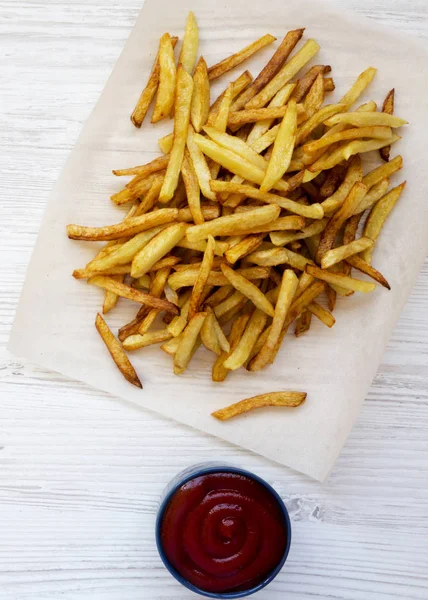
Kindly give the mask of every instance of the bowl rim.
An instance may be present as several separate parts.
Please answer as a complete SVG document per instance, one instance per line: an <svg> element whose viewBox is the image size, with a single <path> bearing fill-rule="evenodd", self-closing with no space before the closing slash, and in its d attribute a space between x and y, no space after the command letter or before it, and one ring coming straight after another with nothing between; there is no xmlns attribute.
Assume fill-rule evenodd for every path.
<svg viewBox="0 0 428 600"><path fill-rule="evenodd" d="M283 500L275 489L269 483L259 476L243 468L227 465L219 464L215 466L198 467L197 470L190 472L187 468L181 478L179 473L176 480L161 502L158 510L155 529L157 550L164 565L171 575L180 583L185 587L195 593L210 598L225 600L232 600L247 597L259 591L267 586L279 574L287 559L290 550L292 533L291 527L291 523L288 511ZM165 511L171 499L178 489L186 483L196 478L211 473L236 473L247 477L257 482L267 489L275 499L280 509L283 516L287 537L286 546L282 558L276 567L257 585L247 590L234 592L209 592L197 587L183 577L171 564L166 556L161 543L161 525Z"/></svg>

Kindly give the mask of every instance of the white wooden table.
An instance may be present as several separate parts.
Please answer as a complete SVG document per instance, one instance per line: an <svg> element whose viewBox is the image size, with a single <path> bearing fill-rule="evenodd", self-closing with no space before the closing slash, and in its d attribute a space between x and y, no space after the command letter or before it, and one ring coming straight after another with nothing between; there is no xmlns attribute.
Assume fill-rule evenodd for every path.
<svg viewBox="0 0 428 600"><path fill-rule="evenodd" d="M163 567L155 549L153 530L158 498L165 484L178 471L193 463L216 457L255 470L275 485L286 501L291 514L294 536L291 553L285 569L270 587L258 595L259 600L343 600L428 599L428 262L402 315L357 424L327 484L319 484L240 449L161 418L11 356L5 349L18 297L48 195L123 46L140 8L139 0L94 0L78 1L0 0L0 141L2 156L0 163L0 507L0 600L185 600L195 597L175 583ZM342 0L342 5L428 40L428 0ZM421 65L421 76L426 76L426 65Z"/></svg>

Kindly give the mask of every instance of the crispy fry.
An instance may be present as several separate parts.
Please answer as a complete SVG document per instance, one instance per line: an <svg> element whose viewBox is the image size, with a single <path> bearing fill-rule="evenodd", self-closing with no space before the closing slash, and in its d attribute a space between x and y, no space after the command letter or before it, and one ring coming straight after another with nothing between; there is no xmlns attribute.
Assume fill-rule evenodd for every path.
<svg viewBox="0 0 428 600"><path fill-rule="evenodd" d="M256 227L275 220L279 215L281 209L277 206L271 205L262 207L243 213L220 217L204 224L191 227L187 230L186 238L191 242L195 242L206 238L210 235L217 236L222 236L236 234L248 230L249 223Z"/></svg>
<svg viewBox="0 0 428 600"><path fill-rule="evenodd" d="M325 123L328 126L333 126L339 124L351 125L355 127L378 126L383 126L392 128L396 128L408 124L408 121L385 113L373 112L356 112L352 113L347 113L337 114L328 119Z"/></svg>
<svg viewBox="0 0 428 600"><path fill-rule="evenodd" d="M169 156L161 156L144 165L138 166L132 168L115 170L112 171L114 175L119 176L126 176L137 175L143 178L147 177L153 173L166 169L169 160Z"/></svg>
<svg viewBox="0 0 428 600"><path fill-rule="evenodd" d="M365 185L370 189L382 180L390 176L402 168L403 164L403 160L401 156L397 156L392 160L388 163L380 166L376 168L367 174L362 180Z"/></svg>
<svg viewBox="0 0 428 600"><path fill-rule="evenodd" d="M324 92L327 93L335 90L336 85L335 87L334 79L330 77L326 78L324 78Z"/></svg>
<svg viewBox="0 0 428 600"><path fill-rule="evenodd" d="M279 118L283 118L287 110L287 106L281 106L275 106L264 108L242 110L229 113L228 124L229 128L238 128L245 124L267 119L273 120ZM296 109L298 117L304 113L303 107L299 104Z"/></svg>
<svg viewBox="0 0 428 600"><path fill-rule="evenodd" d="M382 111L387 114L393 115L394 111L395 97L395 89L392 89L387 95L385 99L383 104ZM386 147L380 149L380 156L385 162L389 162L390 152L390 147Z"/></svg>
<svg viewBox="0 0 428 600"><path fill-rule="evenodd" d="M144 335L139 334L135 334L128 337L123 341L123 348L128 351L136 350L147 346L164 342L171 339L172 335L165 329L161 330L157 330L145 333Z"/></svg>
<svg viewBox="0 0 428 600"><path fill-rule="evenodd" d="M324 212L320 204L315 204L307 206L272 193L263 192L249 185L235 184L230 182L214 181L210 181L211 188L216 192L225 192L245 194L248 198L252 198L272 205L276 205L284 209L306 218L319 219L323 219Z"/></svg>
<svg viewBox="0 0 428 600"><path fill-rule="evenodd" d="M146 86L140 96L136 106L131 116L131 120L136 127L140 128L158 88L160 71L159 52L158 52L150 75ZM171 39L172 48L174 48L179 38L174 36Z"/></svg>
<svg viewBox="0 0 428 600"><path fill-rule="evenodd" d="M351 217L367 192L367 187L360 182L355 183L347 197L339 209L330 219L321 235L321 238L317 252L316 260L319 264L327 251L332 249L335 243L336 237L339 231L347 219Z"/></svg>
<svg viewBox="0 0 428 600"><path fill-rule="evenodd" d="M198 311L204 289L208 282L214 258L215 242L213 237L209 234L207 241L207 245L202 262L201 266L197 274L197 277L191 294L189 312L189 319L192 319L193 317Z"/></svg>
<svg viewBox="0 0 428 600"><path fill-rule="evenodd" d="M215 201L217 196L211 190L210 186L211 174L204 155L202 151L194 139L195 134L191 125L189 127L187 141L187 147L197 176L202 194L208 199Z"/></svg>
<svg viewBox="0 0 428 600"><path fill-rule="evenodd" d="M120 296L139 303L149 307L175 314L178 314L177 307L165 300L159 299L146 293L131 287L123 283L116 281L110 277L104 276L93 276L87 282L91 284L113 292Z"/></svg>
<svg viewBox="0 0 428 600"><path fill-rule="evenodd" d="M119 296L115 293L111 291L106 290L104 298L103 306L102 310L103 314L108 314L116 306L119 299ZM125 275L117 275L112 277L123 284Z"/></svg>
<svg viewBox="0 0 428 600"><path fill-rule="evenodd" d="M298 284L298 279L292 270L285 270L283 274L282 280L275 308L274 315L271 327L265 343L260 351L257 355L251 362L249 366L249 370L254 371L260 370L266 366L272 357L273 352L280 337L285 321L288 312L296 292Z"/></svg>
<svg viewBox="0 0 428 600"><path fill-rule="evenodd" d="M179 247L201 252L204 252L206 247L206 240L200 240L196 242L189 242L188 238L184 238L176 245ZM218 256L222 256L228 250L229 246L228 242L216 241L215 254Z"/></svg>
<svg viewBox="0 0 428 600"><path fill-rule="evenodd" d="M254 42L250 44L238 52L226 58L209 68L208 71L209 79L214 80L234 68L253 55L262 48L276 40L276 38L270 34L266 34Z"/></svg>
<svg viewBox="0 0 428 600"><path fill-rule="evenodd" d="M161 37L159 49L159 83L154 111L150 122L155 123L166 117L170 114L174 101L176 78L176 70L173 45L169 34L167 32Z"/></svg>
<svg viewBox="0 0 428 600"><path fill-rule="evenodd" d="M222 265L221 270L230 283L238 291L251 300L252 303L258 308L270 316L274 316L274 309L271 303L267 299L265 295L259 288L247 279L226 265Z"/></svg>
<svg viewBox="0 0 428 600"><path fill-rule="evenodd" d="M261 192L268 192L282 177L289 167L293 151L296 141L297 119L297 108L295 100L290 100L287 106L287 111L283 118L276 138L274 144L272 154L269 161L264 178L260 187Z"/></svg>
<svg viewBox="0 0 428 600"><path fill-rule="evenodd" d="M279 71L271 81L255 96L244 106L248 109L259 108L265 106L271 99L283 86L291 81L297 74L315 55L319 51L320 47L314 39L310 39L305 44Z"/></svg>
<svg viewBox="0 0 428 600"><path fill-rule="evenodd" d="M389 185L389 179L387 178L382 180L371 188L361 202L354 214L359 215L363 213L367 209L372 207L380 198L384 196L388 189Z"/></svg>
<svg viewBox="0 0 428 600"><path fill-rule="evenodd" d="M305 29L297 29L287 33L280 45L272 57L259 74L254 81L238 98L234 103L232 110L237 111L244 107L246 103L250 101L256 94L266 86L277 73L302 37Z"/></svg>
<svg viewBox="0 0 428 600"><path fill-rule="evenodd" d="M368 237L375 243L379 236L381 230L388 216L399 199L405 187L406 183L405 181L392 190L377 202L377 203L372 209L364 226L363 235ZM373 246L366 249L362 255L362 257L370 266Z"/></svg>
<svg viewBox="0 0 428 600"><path fill-rule="evenodd" d="M336 191L340 184L343 179L345 168L343 165L338 165L328 172L325 179L320 188L319 192L319 196L324 199L328 198Z"/></svg>
<svg viewBox="0 0 428 600"><path fill-rule="evenodd" d="M320 73L315 80L306 97L303 104L305 113L306 119L312 118L321 108L324 101L325 92L324 87L324 80L321 73Z"/></svg>
<svg viewBox="0 0 428 600"><path fill-rule="evenodd" d="M234 264L243 257L250 253L254 251L261 245L264 236L258 235L252 235L247 237L246 237L241 241L228 250L225 254L226 259L230 264Z"/></svg>
<svg viewBox="0 0 428 600"><path fill-rule="evenodd" d="M321 148L326 147L341 141L363 138L387 139L392 136L391 127L372 126L368 127L363 127L350 129L342 131L336 134L323 136L323 137L316 141L305 144L304 149L306 152L311 153L315 152Z"/></svg>
<svg viewBox="0 0 428 600"><path fill-rule="evenodd" d="M314 235L321 233L325 228L329 219L322 219L322 220L313 222L313 223L297 232L284 232L280 231L271 233L270 238L272 242L275 246L284 246L293 242L296 241L312 237Z"/></svg>
<svg viewBox="0 0 428 600"><path fill-rule="evenodd" d="M76 225L67 225L67 231L69 239L92 241L115 240L131 236L154 227L172 222L178 215L177 209L162 209L152 213L130 218L117 224L103 227L87 227Z"/></svg>
<svg viewBox="0 0 428 600"><path fill-rule="evenodd" d="M178 337L182 332L186 326L188 322L188 315L190 303L190 299L189 297L183 305L179 316L174 317L172 321L167 325L167 329L173 337Z"/></svg>
<svg viewBox="0 0 428 600"><path fill-rule="evenodd" d="M188 226L184 223L179 223L171 225L164 229L154 237L134 256L132 263L131 276L135 278L140 277L146 273L163 257L185 236Z"/></svg>
<svg viewBox="0 0 428 600"><path fill-rule="evenodd" d="M107 275L111 276L124 275L130 273L131 265L127 264L125 265L120 265L116 266L100 271L93 271L87 267L83 269L78 269L73 271L72 276L76 279L86 279L94 275Z"/></svg>
<svg viewBox="0 0 428 600"><path fill-rule="evenodd" d="M280 217L268 224L261 226L257 227L253 227L249 225L249 229L245 233L246 235L251 234L256 234L274 232L292 230L298 229L304 226L305 220L304 218L300 216L291 215L284 217ZM242 212L247 212L253 207L247 206L238 207L234 214L238 214L242 211L237 210L240 209L248 209Z"/></svg>
<svg viewBox="0 0 428 600"><path fill-rule="evenodd" d="M329 328L333 327L336 321L333 315L326 309L315 301L308 304L308 310Z"/></svg>
<svg viewBox="0 0 428 600"><path fill-rule="evenodd" d="M304 271L307 264L311 264L313 262L304 256L296 253L286 248L271 248L273 249L261 250L254 252L247 257L248 261L261 266L275 266L283 264L287 264L294 268Z"/></svg>
<svg viewBox="0 0 428 600"><path fill-rule="evenodd" d="M340 101L341 103L346 104L348 109L352 106L361 95L371 82L375 76L377 71L375 68L370 67L360 74L356 81L345 95Z"/></svg>
<svg viewBox="0 0 428 600"><path fill-rule="evenodd" d="M211 415L216 418L223 421L244 413L248 412L254 409L270 406L292 407L296 407L300 405L305 401L307 394L302 392L271 392L240 401L225 408L216 411Z"/></svg>
<svg viewBox="0 0 428 600"><path fill-rule="evenodd" d="M199 42L199 32L197 23L194 14L190 11L188 15L183 42L178 63L182 65L189 74L192 74L195 66Z"/></svg>
<svg viewBox="0 0 428 600"><path fill-rule="evenodd" d="M178 271L170 276L169 280L169 284L172 289L176 290L182 287L194 286L197 279L198 271L197 269L191 269L184 271ZM263 267L252 267L248 268L239 269L238 272L248 279L265 279L269 277L270 270ZM229 283L226 277L220 271L211 271L208 277L207 284L210 285L219 286L228 285Z"/></svg>
<svg viewBox="0 0 428 600"><path fill-rule="evenodd" d="M331 284L335 284L346 289L359 292L366 293L372 292L376 288L376 284L352 278L339 273L333 273L329 271L321 269L313 265L308 264L306 267L306 272L321 280Z"/></svg>
<svg viewBox="0 0 428 600"><path fill-rule="evenodd" d="M217 359L213 366L212 373L212 380L216 382L220 382L225 380L229 372L223 365L225 361L236 348L241 338L250 317L250 314L243 314L236 319L233 324L231 330L228 340L230 348L230 350L228 351L223 350Z"/></svg>
<svg viewBox="0 0 428 600"><path fill-rule="evenodd" d="M227 88L225 93L219 106L218 112L215 119L214 123L214 127L221 132L225 132L227 127L228 123L230 108L233 98L233 84L229 84L228 88Z"/></svg>
<svg viewBox="0 0 428 600"><path fill-rule="evenodd" d="M351 256L346 259L346 262L352 267L367 275L379 283L384 287L390 290L391 288L388 282L382 274L369 264L365 260L359 256Z"/></svg>
<svg viewBox="0 0 428 600"><path fill-rule="evenodd" d="M174 338L175 340L180 339L174 357L174 373L177 375L183 373L186 369L192 357L194 348L197 342L201 328L207 315L208 314L203 312L195 314L188 324L179 338Z"/></svg>
<svg viewBox="0 0 428 600"><path fill-rule="evenodd" d="M199 133L202 128L207 122L210 108L210 87L208 75L207 65L203 57L200 57L195 69L193 76L194 83L193 98L192 96L190 119L194 129Z"/></svg>
<svg viewBox="0 0 428 600"><path fill-rule="evenodd" d="M177 186L187 138L190 114L190 107L193 89L193 79L180 64L177 71L177 85L175 109L174 135L170 158L164 181L160 195L160 201L166 202L172 198Z"/></svg>
<svg viewBox="0 0 428 600"><path fill-rule="evenodd" d="M337 247L324 253L321 260L321 266L323 269L327 269L333 265L342 261L349 257L364 251L373 247L374 242L367 237L363 237L348 243L342 246Z"/></svg>
<svg viewBox="0 0 428 600"><path fill-rule="evenodd" d="M213 310L210 308L208 306L206 312L207 314L200 332L201 340L204 346L216 354L219 355L221 352L220 344L217 336L217 332L215 328L215 323L216 319Z"/></svg>
<svg viewBox="0 0 428 600"><path fill-rule="evenodd" d="M199 182L194 167L187 150L186 149L181 168L181 172L186 190L187 198L192 218L195 224L200 224L204 222L204 217L201 210L200 197L200 191Z"/></svg>
<svg viewBox="0 0 428 600"><path fill-rule="evenodd" d="M325 291L326 291L327 300L328 304L328 307L331 312L333 312L335 308L337 299L337 293L334 289L329 286L327 286Z"/></svg>
<svg viewBox="0 0 428 600"><path fill-rule="evenodd" d="M95 325L111 356L124 377L131 383L137 387L141 388L143 387L140 380L137 375L135 370L127 357L120 344L116 339L108 327L102 316L98 313L96 318Z"/></svg>
<svg viewBox="0 0 428 600"><path fill-rule="evenodd" d="M242 367L249 357L252 349L256 341L266 325L267 316L265 312L257 308L253 313L240 340L235 349L225 361L224 363L224 367L229 370L235 370Z"/></svg>

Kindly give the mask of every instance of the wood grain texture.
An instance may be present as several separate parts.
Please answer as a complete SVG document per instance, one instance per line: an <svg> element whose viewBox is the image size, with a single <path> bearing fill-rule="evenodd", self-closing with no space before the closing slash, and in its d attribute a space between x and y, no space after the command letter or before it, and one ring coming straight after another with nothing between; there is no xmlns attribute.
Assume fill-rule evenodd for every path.
<svg viewBox="0 0 428 600"><path fill-rule="evenodd" d="M322 485L226 443L188 429L8 355L5 348L17 300L48 195L119 54L140 9L137 0L90 0L83 2L16 0L0 0L1 75L0 118L1 171L0 234L1 277L0 294L0 594L1 600L189 600L195 596L183 590L164 570L155 550L153 527L158 499L165 484L179 470L193 463L215 457L255 470L275 485L288 504L293 524L294 537L289 562L275 582L256 597L262 600L347 600L426 599L428 595L428 262L397 326L364 408L327 484ZM341 5L422 38L428 38L428 4L423 0L342 0Z"/></svg>

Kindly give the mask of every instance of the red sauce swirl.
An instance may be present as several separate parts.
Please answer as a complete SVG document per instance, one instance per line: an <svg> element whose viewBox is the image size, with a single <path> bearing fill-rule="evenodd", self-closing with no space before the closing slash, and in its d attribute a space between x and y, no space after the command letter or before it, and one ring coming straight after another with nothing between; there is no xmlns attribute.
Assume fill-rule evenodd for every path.
<svg viewBox="0 0 428 600"><path fill-rule="evenodd" d="M190 583L202 590L210 592L226 592L247 590L262 582L281 561L287 545L287 531L283 514L276 499L263 485L256 481L240 474L219 472L203 475L191 480L179 488L172 497L163 515L161 526L161 543L165 554L171 565Z"/></svg>

